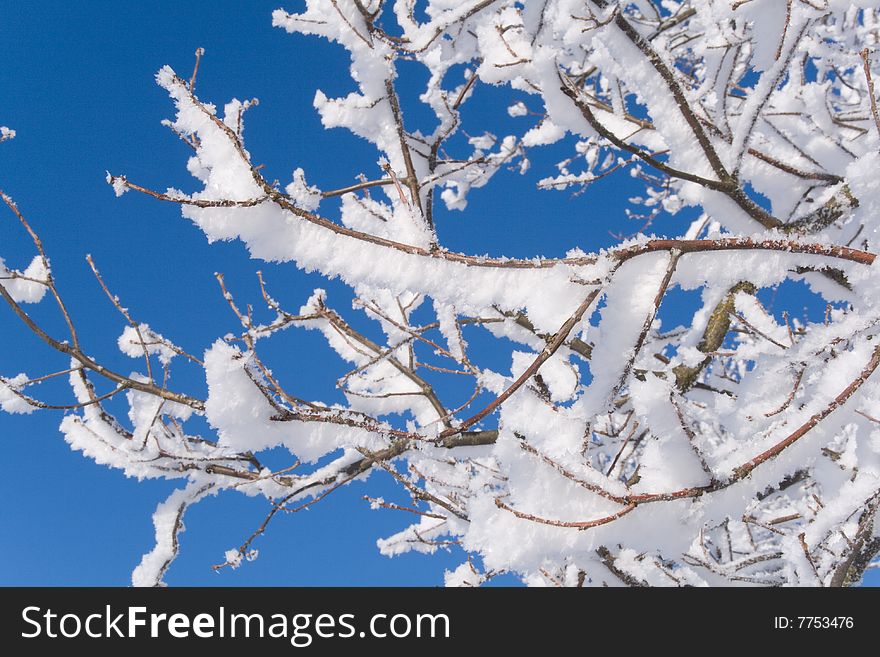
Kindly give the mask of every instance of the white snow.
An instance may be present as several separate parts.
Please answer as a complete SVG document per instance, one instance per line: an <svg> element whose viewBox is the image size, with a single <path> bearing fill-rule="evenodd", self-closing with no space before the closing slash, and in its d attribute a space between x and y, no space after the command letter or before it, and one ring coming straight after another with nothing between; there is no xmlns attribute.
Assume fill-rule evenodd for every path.
<svg viewBox="0 0 880 657"><path fill-rule="evenodd" d="M343 282L356 298L352 309L318 288L293 316L268 297L272 322L244 321L245 337L208 335L203 356L207 398L187 405L139 371L126 377L127 418L118 421L100 406L78 370L68 378L79 407L63 416L60 426L72 448L130 476L186 479L154 513L156 544L133 573L134 585L157 585L175 554L184 508L224 488L301 505L384 466L403 481L413 500L411 523L376 544L385 556L462 546L470 558L443 577L447 586L478 586L497 572L512 572L529 584L828 584L847 556L880 481L880 385L877 381L880 265L865 254L880 249L880 145L859 52L875 45L880 9L871 0L786 3L776 0L700 3L660 2L666 19L692 7L694 16L672 27L653 14L654 2L428 0L417 15L404 0L383 4L377 25L397 25L399 41L375 32L354 3L306 0L297 14L276 9L271 22L289 32L328 39L349 53L351 80L342 98L316 88L313 103L324 129L344 128L376 150L351 192L351 179L323 189L314 183L326 178L291 161L280 175L259 169L244 141L247 100L210 104L191 95L188 82L164 66L155 78L174 103L174 118L164 122L196 147L185 165L194 191L166 191L209 241L240 240L254 259L281 263ZM630 189L632 214L656 218L688 212L689 226L659 220L650 230L682 230L675 245L643 233L599 253L574 229L565 260L490 258L492 243L464 255L444 250L447 213L426 214L428 200L465 212L472 194L509 169L522 173L545 166L535 178L542 189L585 191L584 221L604 221L599 179L615 175ZM283 328L313 329L327 344L328 361L348 367L334 403L296 399L303 371L272 372L255 347ZM123 355L177 366L179 349L147 324L125 327L117 343ZM0 262L0 286L16 304L44 299L49 268L40 256L19 273ZM0 406L5 412L28 413L26 377L0 378ZM483 126L466 111L489 84L506 97ZM252 459L281 447L298 467L276 474ZM390 93L407 77L397 66L403 60L422 71L415 94ZM483 339L496 339L503 356L487 366L476 352ZM478 218L502 232L517 228L500 212ZM418 132L409 126L414 98L430 119ZM799 280L810 285L810 313L788 285ZM197 415L210 427L207 439L186 433ZM232 549L224 557L232 568L257 555ZM558 230L553 216L534 216L537 230ZM691 310L677 308L674 295L695 291ZM107 176L118 197L131 189L124 177ZM559 163L547 171L540 151L550 145ZM464 388L484 393L456 412ZM618 15L631 22L639 40L621 29ZM769 216L796 226L766 227ZM827 318L811 312L828 302ZM868 65L880 81L875 54Z"/></svg>

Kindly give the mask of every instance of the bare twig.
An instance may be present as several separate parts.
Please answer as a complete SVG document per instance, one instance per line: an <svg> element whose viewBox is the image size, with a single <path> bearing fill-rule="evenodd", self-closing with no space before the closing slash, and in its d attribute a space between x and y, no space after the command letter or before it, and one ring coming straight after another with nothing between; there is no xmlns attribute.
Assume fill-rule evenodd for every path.
<svg viewBox="0 0 880 657"><path fill-rule="evenodd" d="M870 69L869 50L865 48L859 52L862 59L869 97L871 110L875 125L880 135L880 113L878 113L876 98L873 81Z"/></svg>

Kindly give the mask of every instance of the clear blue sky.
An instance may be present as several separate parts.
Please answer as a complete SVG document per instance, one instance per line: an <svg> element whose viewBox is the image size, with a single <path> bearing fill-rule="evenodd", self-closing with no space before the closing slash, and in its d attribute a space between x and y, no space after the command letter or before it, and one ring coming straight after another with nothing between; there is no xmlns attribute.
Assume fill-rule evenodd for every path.
<svg viewBox="0 0 880 657"><path fill-rule="evenodd" d="M316 87L333 97L352 90L345 52L320 40L290 35L271 27L270 12L280 5L294 11L301 3L207 1L180 3L48 2L37 4L5 2L0 5L0 124L16 129L18 138L0 146L0 187L13 196L44 239L59 284L90 353L122 368L136 368L114 346L124 325L93 280L83 257L90 252L110 285L135 317L197 354L219 337L238 328L218 290L212 272L223 271L233 292L243 300L259 300L254 271L263 269L276 297L296 309L317 285L326 288L344 310L351 295L340 285L287 267L250 261L241 243L208 244L202 232L180 217L178 208L130 193L118 200L103 180L107 169L153 188L196 189L184 166L189 152L159 121L172 116L172 104L152 79L164 63L188 75L196 46L206 48L197 86L198 96L220 105L231 97L260 98L260 106L248 112L246 139L255 160L266 164L267 177L287 181L293 168L303 166L310 180L327 188L349 185L359 171L374 171L377 155L367 143L340 131L324 132L311 105ZM0 417L4 472L0 480L0 584L49 585L125 585L140 556L153 545L152 511L179 482L136 482L71 452L58 431L60 412ZM260 558L238 570L216 574L209 568L253 531L268 510L267 502L230 492L198 504L187 516L181 554L165 580L172 585L442 584L443 569L459 565L461 552L383 558L374 541L405 527L411 517L391 511L371 511L360 498L365 493L406 501L382 476L367 484L349 486L307 511L280 520L258 544ZM628 176L599 184L594 192L571 200L569 194L531 191L537 178L552 174L552 163L568 153L553 150L531 153L536 174L524 179L508 171L472 197L466 214L439 213L440 238L448 248L512 256L557 255L576 245L587 251L614 243L607 230L636 227L621 222L624 198L636 190ZM339 401L332 383L344 369L315 332L289 333L266 353L277 369L296 363L298 396ZM37 375L66 366L0 308L0 373ZM464 116L473 132L523 127L502 110L511 96L483 86ZM25 267L32 251L7 212L0 221L0 253L10 266ZM419 78L403 86L404 111L411 126L426 118L415 106ZM205 394L196 369L176 372L175 387ZM64 388L44 387L38 394L57 403L67 403ZM34 313L60 335L61 328L46 306ZM657 223L656 232L680 231L681 218ZM508 358L500 349L486 353L488 358Z"/></svg>

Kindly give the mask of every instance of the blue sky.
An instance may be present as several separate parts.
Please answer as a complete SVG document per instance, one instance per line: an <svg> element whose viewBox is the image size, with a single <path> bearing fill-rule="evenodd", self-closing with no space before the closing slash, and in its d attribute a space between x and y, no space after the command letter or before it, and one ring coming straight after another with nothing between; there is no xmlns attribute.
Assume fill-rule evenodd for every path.
<svg viewBox="0 0 880 657"><path fill-rule="evenodd" d="M89 273L84 256L91 253L109 285L135 317L197 354L219 337L238 328L212 276L221 270L236 297L255 302L260 298L254 271L262 268L275 296L295 310L318 285L345 310L351 295L339 284L283 266L252 262L241 243L208 244L201 231L180 217L178 208L131 193L118 200L103 180L107 170L153 188L195 189L185 165L189 150L159 122L172 116L172 104L152 78L164 63L188 76L196 47L206 48L196 89L199 96L219 105L232 97L260 99L260 105L247 113L246 139L255 160L266 164L267 177L287 181L296 166L305 168L310 181L328 189L351 184L359 171L374 171L377 155L367 143L341 131L324 132L311 105L316 87L333 97L352 90L345 52L320 40L293 36L271 27L270 13L279 5L295 11L297 2L77 3L49 1L40 4L6 3L0 12L0 123L17 130L17 138L0 146L0 187L13 196L43 238L57 278L89 353L123 368L138 366L119 354L115 342L124 325ZM0 415L5 471L0 480L0 584L47 585L125 585L142 553L153 546L152 511L179 482L132 481L69 450L57 428L62 415L49 411L25 417ZM367 493L405 501L384 476L374 476L368 485L348 486L309 510L280 520L258 544L260 558L238 570L216 574L209 568L252 532L268 510L267 502L230 492L198 504L187 516L181 555L165 579L171 585L282 585L441 584L443 571L462 562L461 552L383 558L374 541L404 527L411 518L392 511L373 511L359 498ZM535 179L553 173L552 164L568 153L551 149L530 154L536 174L524 179L505 170L486 188L473 193L467 213L438 213L440 240L450 249L509 256L560 255L575 245L588 251L614 243L607 231L637 228L623 220L623 198L637 190L628 176L601 182L590 193L573 199L566 193L532 191ZM345 370L316 332L300 331L270 345L266 354L272 364L294 366L297 395L339 401L332 381ZM66 365L0 309L0 372L37 374L61 369ZM502 111L511 97L504 91L481 87L464 116L468 130L522 131L522 125ZM0 253L10 266L25 267L32 251L9 214L0 221ZM409 126L427 119L417 106L419 74L405 70L402 97ZM174 373L176 387L205 394L198 370L182 368ZM58 335L62 329L47 305L33 313ZM39 393L57 403L67 403L64 387L45 386ZM677 233L683 219L665 219L654 225L657 233ZM508 358L502 348L489 348L487 360ZM682 294L672 311L691 304Z"/></svg>

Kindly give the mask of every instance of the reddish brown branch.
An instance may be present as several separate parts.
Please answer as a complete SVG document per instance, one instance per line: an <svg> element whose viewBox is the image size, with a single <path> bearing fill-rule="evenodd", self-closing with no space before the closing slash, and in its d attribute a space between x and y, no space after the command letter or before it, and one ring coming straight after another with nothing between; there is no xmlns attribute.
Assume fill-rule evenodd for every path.
<svg viewBox="0 0 880 657"><path fill-rule="evenodd" d="M860 53L863 63L863 67L866 79L871 109L875 125L880 135L880 114L878 111L873 80L870 69L869 52L865 47Z"/></svg>
<svg viewBox="0 0 880 657"><path fill-rule="evenodd" d="M564 521L545 518L517 510L507 505L498 498L496 498L495 503L497 507L509 512L518 518L528 520L542 524L564 528L574 528L580 530L584 530L610 523L634 510L638 506L635 504L630 504L615 513L596 519L585 521Z"/></svg>
<svg viewBox="0 0 880 657"><path fill-rule="evenodd" d="M411 507L406 507L392 503L388 503L365 495L362 499L382 508L394 510L398 510L407 512L426 517L443 520L447 519L446 517L441 515L422 511Z"/></svg>
<svg viewBox="0 0 880 657"><path fill-rule="evenodd" d="M133 320L130 314L121 304L116 296L112 294L103 279L94 263L92 256L89 254L86 259L94 275L105 294L113 305L123 316L136 333L138 340L138 344L141 346L143 353L148 377L151 382L154 382L153 372L148 349L144 337L141 332L140 325Z"/></svg>
<svg viewBox="0 0 880 657"><path fill-rule="evenodd" d="M560 328L546 346L520 376L494 400L480 411L463 422L457 427L444 430L439 437L443 439L456 434L468 428L493 412L511 396L540 369L541 365L554 355L565 342L569 334L578 323L599 295L603 288L597 287L587 295L575 312Z"/></svg>
<svg viewBox="0 0 880 657"><path fill-rule="evenodd" d="M767 250L829 257L866 265L872 265L877 255L868 252L841 246L781 239L727 238L700 240L670 239L656 239L612 252L613 257L619 260L626 260L647 253L677 249L683 254L705 252L743 250Z"/></svg>
<svg viewBox="0 0 880 657"><path fill-rule="evenodd" d="M198 410L204 410L204 401L182 393L177 393L160 387L151 383L147 383L119 374L100 365L77 348L65 342L61 342L51 337L38 325L32 319L11 296L1 284L0 294L13 311L29 329L49 346L79 362L85 368L97 374L118 384L165 399L186 405Z"/></svg>
<svg viewBox="0 0 880 657"><path fill-rule="evenodd" d="M801 438L848 400L865 382L877 368L880 363L880 345L875 349L869 362L857 377L823 409L815 414L806 422L784 439L739 467L735 469L736 478L740 480L761 464L774 457Z"/></svg>

